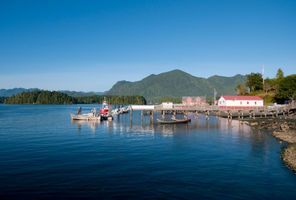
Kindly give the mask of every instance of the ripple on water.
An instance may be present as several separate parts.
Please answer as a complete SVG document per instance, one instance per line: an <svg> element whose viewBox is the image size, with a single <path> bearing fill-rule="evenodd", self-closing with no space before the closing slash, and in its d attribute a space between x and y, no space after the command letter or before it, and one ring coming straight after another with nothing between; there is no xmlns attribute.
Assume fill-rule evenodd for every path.
<svg viewBox="0 0 296 200"><path fill-rule="evenodd" d="M226 120L213 117L208 121L201 115L197 120L193 118L191 123L187 125L150 125L149 116L145 116L142 123L140 119L140 113L134 111L134 122L130 124L130 115L122 115L110 122L95 123L91 122L71 122L69 114L77 111L77 105L62 106L50 105L0 105L0 197L23 198L66 198L145 199L159 198L168 199L274 199L294 199L296 194L296 181L295 174L284 165L280 158L281 151L285 144L280 144L267 133L253 132L249 127L234 120L231 124ZM82 105L84 111L90 110L95 105Z"/></svg>

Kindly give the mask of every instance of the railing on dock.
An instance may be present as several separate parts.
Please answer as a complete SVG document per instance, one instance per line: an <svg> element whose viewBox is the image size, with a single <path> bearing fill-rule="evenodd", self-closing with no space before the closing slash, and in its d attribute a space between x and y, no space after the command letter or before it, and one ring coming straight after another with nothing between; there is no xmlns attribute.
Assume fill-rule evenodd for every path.
<svg viewBox="0 0 296 200"><path fill-rule="evenodd" d="M162 118L167 114L171 114L175 116L177 112L179 113L183 113L185 118L188 114L188 112L193 112L197 115L201 113L205 114L208 119L210 115L228 117L226 118L231 119L236 116L238 119L242 119L245 117L253 118L260 117L266 117L270 116L274 118L275 117L284 116L284 117L288 116L291 110L296 110L296 106L294 102L293 104L290 104L278 106L261 106L249 108L238 108L230 107L226 108L224 107L220 107L216 105L193 105L175 104L167 106L168 105L131 105L131 118L132 120L133 110L137 110L141 111L141 118L143 115L143 111L148 111L151 116L151 121L153 121L153 112L161 112Z"/></svg>

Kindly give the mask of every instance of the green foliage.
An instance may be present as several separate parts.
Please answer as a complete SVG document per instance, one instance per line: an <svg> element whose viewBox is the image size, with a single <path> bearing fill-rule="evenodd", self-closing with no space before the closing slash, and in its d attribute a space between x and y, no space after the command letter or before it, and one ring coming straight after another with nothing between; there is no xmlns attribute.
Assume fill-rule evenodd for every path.
<svg viewBox="0 0 296 200"><path fill-rule="evenodd" d="M282 70L279 68L277 72L276 77L278 80L282 80L284 78L284 74Z"/></svg>
<svg viewBox="0 0 296 200"><path fill-rule="evenodd" d="M156 75L151 75L143 79L144 80L134 82L122 81L117 82L107 93L109 95L140 95L145 97L149 101L156 102L160 102L162 98L171 97L194 96L213 96L214 88L216 89L219 95L235 95L235 86L239 84L245 83L247 77L239 75L232 77L213 76L207 79L203 78L199 78L191 75L180 70L174 70L169 72L163 73Z"/></svg>
<svg viewBox="0 0 296 200"><path fill-rule="evenodd" d="M285 77L283 71L279 68L276 75L276 78L272 79L268 78L264 80L264 89L263 91L262 84L262 79L263 81L261 74L257 73L252 73L249 75L247 75L247 81L246 86L250 87L251 91L244 94L245 89L240 85L237 86L236 89L238 91L238 95L255 95L260 97L264 99L265 103L265 105L276 102L280 103L284 103L287 100L295 100L296 96L296 75L292 75Z"/></svg>
<svg viewBox="0 0 296 200"><path fill-rule="evenodd" d="M269 95L267 95L264 97L265 103L265 105L269 105L273 103L274 103L274 97Z"/></svg>
<svg viewBox="0 0 296 200"><path fill-rule="evenodd" d="M236 90L235 89L237 85L245 84L246 80L246 76L238 75L232 77L214 76L213 76L207 79L210 83L212 87L213 88L215 88L218 93L217 95L219 96L224 95L234 95L236 94ZM202 96L213 96L213 89L211 89L210 89L207 94L203 95L199 95Z"/></svg>
<svg viewBox="0 0 296 200"><path fill-rule="evenodd" d="M104 100L105 99L111 104L115 105L116 104L120 105L137 104L141 105L146 104L146 100L144 97L135 95L136 96L120 96L102 95L91 95L93 96L88 96L76 97L77 101L77 103L82 104L101 104Z"/></svg>
<svg viewBox="0 0 296 200"><path fill-rule="evenodd" d="M160 104L164 102L172 102L178 104L182 103L182 98L180 97L164 97L160 99L159 99L158 103Z"/></svg>
<svg viewBox="0 0 296 200"><path fill-rule="evenodd" d="M253 91L262 90L263 83L263 79L261 74L259 73L252 73L248 75L247 74L247 79L246 86L248 86L249 87L251 92Z"/></svg>
<svg viewBox="0 0 296 200"><path fill-rule="evenodd" d="M27 91L16 95L14 95L6 99L5 102L7 104L72 104L76 103L76 99L65 94L59 92L41 91Z"/></svg>
<svg viewBox="0 0 296 200"><path fill-rule="evenodd" d="M291 75L282 79L279 84L279 91L276 97L279 100L288 100L286 99L294 100L296 96L296 75Z"/></svg>
<svg viewBox="0 0 296 200"><path fill-rule="evenodd" d="M264 94L264 91L262 90L258 90L254 91L251 91L245 95L249 96L261 96L259 95Z"/></svg>
<svg viewBox="0 0 296 200"><path fill-rule="evenodd" d="M0 89L0 96L7 97L9 97L13 95L16 95L25 91L41 91L40 89L36 88L31 88L27 89L23 88L15 88L11 89ZM72 91L64 90L60 90L56 92L59 92L64 93L68 95L73 97L84 96L101 95L105 94L102 92L82 92Z"/></svg>
<svg viewBox="0 0 296 200"><path fill-rule="evenodd" d="M101 95L104 93L102 92L79 92L75 91L74 91L63 90L58 92L61 92L73 97L89 96L97 95Z"/></svg>
<svg viewBox="0 0 296 200"><path fill-rule="evenodd" d="M278 91L278 87L279 87L277 79L270 79L268 78L264 80L265 92L267 93L271 91L276 91L276 92Z"/></svg>
<svg viewBox="0 0 296 200"><path fill-rule="evenodd" d="M214 105L214 98L212 97L206 97L206 102L211 105Z"/></svg>
<svg viewBox="0 0 296 200"><path fill-rule="evenodd" d="M14 95L27 91L34 91L38 90L37 91L41 89L35 88L31 88L27 89L23 88L14 88L12 89L0 89L0 96L5 97L9 97L13 95Z"/></svg>
<svg viewBox="0 0 296 200"><path fill-rule="evenodd" d="M0 95L0 103L4 103L4 101L9 97L1 97Z"/></svg>
<svg viewBox="0 0 296 200"><path fill-rule="evenodd" d="M114 104L122 104L120 105L129 104L146 104L146 101L144 97L140 96L107 96L97 95L78 97L72 97L60 92L52 91L54 92L46 91L27 91L21 93L17 95L14 95L6 99L5 102L7 104L78 104L76 103L83 104L101 104L105 98L107 99L109 103Z"/></svg>
<svg viewBox="0 0 296 200"><path fill-rule="evenodd" d="M237 95L243 95L247 94L248 90L245 84L241 84L236 87Z"/></svg>

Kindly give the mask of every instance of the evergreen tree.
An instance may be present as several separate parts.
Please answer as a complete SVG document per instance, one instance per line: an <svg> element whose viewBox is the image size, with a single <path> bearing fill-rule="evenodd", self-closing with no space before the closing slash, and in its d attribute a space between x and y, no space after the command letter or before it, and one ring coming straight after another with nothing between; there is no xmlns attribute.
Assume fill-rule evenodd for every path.
<svg viewBox="0 0 296 200"><path fill-rule="evenodd" d="M278 80L282 80L284 78L284 74L282 70L279 68L277 72L276 77Z"/></svg>
<svg viewBox="0 0 296 200"><path fill-rule="evenodd" d="M247 76L247 82L246 84L250 89L252 91L262 90L263 83L263 79L261 74L259 73L252 73L248 75Z"/></svg>
<svg viewBox="0 0 296 200"><path fill-rule="evenodd" d="M296 96L296 75L291 75L284 78L283 79L280 83L279 86L279 91L276 97L281 101L289 99L290 100L294 101Z"/></svg>

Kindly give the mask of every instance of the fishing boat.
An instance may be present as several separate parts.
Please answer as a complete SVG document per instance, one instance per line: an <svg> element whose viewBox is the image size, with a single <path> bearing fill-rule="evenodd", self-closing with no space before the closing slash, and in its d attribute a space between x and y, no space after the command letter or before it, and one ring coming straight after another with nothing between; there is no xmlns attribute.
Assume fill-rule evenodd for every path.
<svg viewBox="0 0 296 200"><path fill-rule="evenodd" d="M108 103L107 102L105 98L102 104L102 108L100 110L100 115L104 115L107 116L108 115L109 107Z"/></svg>
<svg viewBox="0 0 296 200"><path fill-rule="evenodd" d="M102 120L111 120L113 119L112 115L112 111L111 109L109 114L109 106L105 98L104 99L104 100L102 104L102 108L100 110L100 116Z"/></svg>
<svg viewBox="0 0 296 200"><path fill-rule="evenodd" d="M101 121L101 117L97 112L96 114L96 109L93 109L90 113L84 114L80 114L80 110L78 113L79 114L71 114L71 119L74 120L88 120L86 121L92 120Z"/></svg>
<svg viewBox="0 0 296 200"><path fill-rule="evenodd" d="M158 123L163 124L174 124L183 123L187 123L191 121L191 119L189 118L187 119L178 119L164 120L157 119Z"/></svg>

